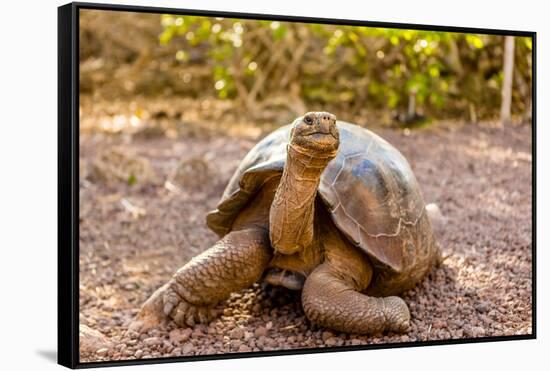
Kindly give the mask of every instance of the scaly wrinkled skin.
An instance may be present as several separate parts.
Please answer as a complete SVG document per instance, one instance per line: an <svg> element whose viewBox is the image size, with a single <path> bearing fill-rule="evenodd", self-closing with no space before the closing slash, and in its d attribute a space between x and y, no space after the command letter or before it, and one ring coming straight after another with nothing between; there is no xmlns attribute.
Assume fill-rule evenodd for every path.
<svg viewBox="0 0 550 371"><path fill-rule="evenodd" d="M352 246L329 221L328 216L324 214L318 218L332 226L323 233L322 237L325 244L325 261L314 270L307 278L302 292L302 302L305 313L309 320L322 326L349 333L368 334L381 332L385 330L400 332L406 331L409 326L410 315L407 306L401 298L394 296L380 298L367 296L361 293L368 287L373 276L373 271L372 267L362 252Z"/></svg>
<svg viewBox="0 0 550 371"><path fill-rule="evenodd" d="M239 215L233 224L233 230L211 248L193 259L177 271L169 282L158 290L143 306L134 325L134 329L146 329L169 317L182 326L208 322L216 316L214 307L234 292L245 288L260 280L264 274L268 282L276 282L292 289L299 289L303 282L302 301L305 313L309 320L322 326L349 333L371 334L388 330L398 332L407 331L411 314L403 300L395 296L375 298L363 294L373 279L373 269L367 256L356 248L342 235L316 201L316 194L322 172L338 151L339 135L334 114L313 111L295 121L287 153L287 160L282 176L269 181ZM297 274L302 279L293 279L292 274Z"/></svg>
<svg viewBox="0 0 550 371"><path fill-rule="evenodd" d="M410 314L404 301L397 296L393 296L381 298L369 297L358 292L353 285L349 285L329 264L322 264L309 276L303 288L302 301L305 313L309 320L322 326L349 333L367 334L372 333L379 333L385 330L400 332L406 331L409 327Z"/></svg>
<svg viewBox="0 0 550 371"><path fill-rule="evenodd" d="M209 322L215 314L212 309L216 304L228 298L231 293L248 287L260 279L271 258L271 252L267 232L261 228L250 229L231 232L211 248L194 258L188 263L177 271L171 280L163 298L164 304L163 310L166 315L170 315L178 325L191 325Z"/></svg>
<svg viewBox="0 0 550 371"><path fill-rule="evenodd" d="M135 321L129 326L132 331L145 331L157 325L170 317L180 326L192 326L198 323L207 323L217 316L215 306L220 302L228 298L231 293L248 287L260 279L272 256L272 251L269 245L268 233L264 228L253 227L231 232L209 249L194 258L177 271L173 276L170 281L157 290L142 306Z"/></svg>

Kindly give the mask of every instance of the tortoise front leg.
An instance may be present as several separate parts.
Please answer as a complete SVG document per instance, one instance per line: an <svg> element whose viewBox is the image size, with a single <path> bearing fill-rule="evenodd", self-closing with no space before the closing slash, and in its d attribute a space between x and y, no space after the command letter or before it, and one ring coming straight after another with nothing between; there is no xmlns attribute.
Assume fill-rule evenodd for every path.
<svg viewBox="0 0 550 371"><path fill-rule="evenodd" d="M271 254L267 231L259 228L252 228L243 230L231 232L211 248L194 258L176 272L170 281L168 290L164 294L164 313L171 316L178 325L192 325L196 322L210 322L212 313L210 309L220 302L228 298L231 293L248 287L260 279L271 258Z"/></svg>
<svg viewBox="0 0 550 371"><path fill-rule="evenodd" d="M347 272L343 272L329 262L326 262L317 267L306 280L302 295L302 302L305 313L309 320L321 326L348 333L369 334L381 332L385 330L397 332L405 332L409 326L410 315L406 304L401 298L394 296L380 298L367 296L357 290L360 284Z"/></svg>
<svg viewBox="0 0 550 371"><path fill-rule="evenodd" d="M218 303L228 298L231 293L248 287L260 279L272 256L270 248L268 232L260 228L255 227L231 232L209 249L195 257L177 271L168 283L155 292L142 307L137 319L148 328L151 324L158 323L161 317L169 316L177 323L182 326L209 322L216 314L213 309Z"/></svg>

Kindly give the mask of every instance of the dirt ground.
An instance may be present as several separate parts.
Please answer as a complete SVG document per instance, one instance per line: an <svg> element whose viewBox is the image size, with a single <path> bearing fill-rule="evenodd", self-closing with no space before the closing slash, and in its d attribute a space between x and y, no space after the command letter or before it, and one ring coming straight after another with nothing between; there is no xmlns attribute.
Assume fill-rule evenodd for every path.
<svg viewBox="0 0 550 371"><path fill-rule="evenodd" d="M437 124L424 129L411 130L380 128L372 129L398 148L409 161L420 183L426 201L439 205L446 221L438 236L445 260L443 264L416 287L402 294L411 311L411 330L405 334L380 334L376 336L357 336L328 331L313 325L305 318L297 293L260 285L234 294L223 307L223 315L208 326L200 325L192 329L178 329L171 323L143 334L127 333L127 327L143 302L179 268L191 258L212 245L218 239L205 225L205 214L215 207L232 173L256 140L238 136L190 134L170 137L150 131L140 135L110 135L90 132L81 134L80 228L80 323L92 332L91 336L101 347L81 341L81 362L94 361L325 347L525 334L532 333L532 221L531 127L527 125L503 127L488 124L466 125ZM115 165L116 170L101 168L111 161L131 162L139 175L124 179L124 165ZM114 148L123 152L130 160L100 155ZM113 179L113 173L122 174L119 181Z"/></svg>

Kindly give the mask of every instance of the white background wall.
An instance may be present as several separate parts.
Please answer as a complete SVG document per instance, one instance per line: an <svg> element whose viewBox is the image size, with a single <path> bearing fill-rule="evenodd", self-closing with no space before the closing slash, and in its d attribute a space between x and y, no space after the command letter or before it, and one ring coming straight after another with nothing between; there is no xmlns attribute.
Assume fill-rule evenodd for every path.
<svg viewBox="0 0 550 371"><path fill-rule="evenodd" d="M0 13L0 232L0 368L4 370L45 370L59 368L54 361L56 346L56 161L57 157L56 126L57 6L64 3L58 0L22 1L2 1ZM451 370L488 369L511 370L542 369L550 348L548 301L549 270L543 268L550 263L549 254L545 251L550 239L548 225L550 218L549 197L545 190L550 189L548 162L550 158L550 130L546 124L548 112L545 106L550 79L545 70L550 64L550 21L543 1L488 1L456 0L452 2L438 0L426 1L417 0L361 1L346 0L324 1L275 0L262 2L249 0L126 1L118 3L291 15L476 27L529 30L538 31L538 161L539 165L538 198L538 307L538 340L337 353L143 366L138 369L179 370L201 369L278 370L284 369L321 370L341 370L350 368L368 370L400 369L405 370Z"/></svg>

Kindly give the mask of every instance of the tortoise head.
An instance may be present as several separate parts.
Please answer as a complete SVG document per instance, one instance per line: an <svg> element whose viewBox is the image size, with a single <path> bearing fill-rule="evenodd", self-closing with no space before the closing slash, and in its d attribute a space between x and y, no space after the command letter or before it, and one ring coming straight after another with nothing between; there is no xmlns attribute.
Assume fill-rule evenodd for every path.
<svg viewBox="0 0 550 371"><path fill-rule="evenodd" d="M339 146L339 133L336 124L336 115L326 112L308 112L303 116L296 119L293 125L291 132L290 144L292 148L303 154L315 157L323 157L330 158L335 157Z"/></svg>

